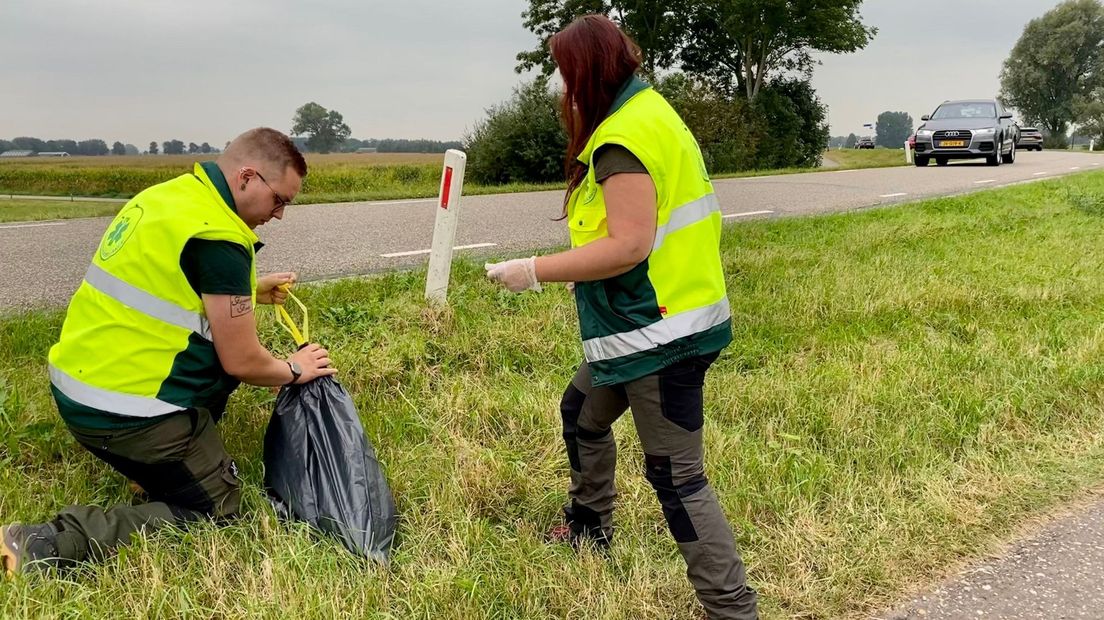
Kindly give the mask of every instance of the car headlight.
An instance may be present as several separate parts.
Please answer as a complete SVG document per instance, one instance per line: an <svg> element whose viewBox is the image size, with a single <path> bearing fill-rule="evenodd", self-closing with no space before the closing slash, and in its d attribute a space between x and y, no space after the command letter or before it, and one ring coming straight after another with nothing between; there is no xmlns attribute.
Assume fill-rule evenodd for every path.
<svg viewBox="0 0 1104 620"><path fill-rule="evenodd" d="M974 134L980 136L994 135L996 130L996 129L991 127L989 128L978 129L974 130Z"/></svg>
<svg viewBox="0 0 1104 620"><path fill-rule="evenodd" d="M916 138L931 138L934 133L930 130L922 130L924 129L916 131Z"/></svg>

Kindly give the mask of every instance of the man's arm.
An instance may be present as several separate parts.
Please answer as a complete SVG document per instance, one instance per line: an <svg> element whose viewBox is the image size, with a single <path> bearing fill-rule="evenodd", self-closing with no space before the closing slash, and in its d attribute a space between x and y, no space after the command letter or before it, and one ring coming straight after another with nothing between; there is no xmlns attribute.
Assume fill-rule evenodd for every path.
<svg viewBox="0 0 1104 620"><path fill-rule="evenodd" d="M258 340L251 295L210 295L205 293L202 297L211 328L213 341L220 361L225 371L245 383L265 387L284 386L292 381L293 375L286 361L274 357ZM310 344L289 359L300 366L302 373L298 383L305 383L316 378L335 374L336 370L328 367L330 363L328 352L317 344Z"/></svg>

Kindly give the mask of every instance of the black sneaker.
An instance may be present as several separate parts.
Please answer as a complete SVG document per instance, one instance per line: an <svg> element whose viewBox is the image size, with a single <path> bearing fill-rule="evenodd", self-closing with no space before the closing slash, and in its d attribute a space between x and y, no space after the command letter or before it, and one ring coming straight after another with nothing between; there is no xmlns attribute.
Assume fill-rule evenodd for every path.
<svg viewBox="0 0 1104 620"><path fill-rule="evenodd" d="M15 523L0 528L0 561L6 574L10 577L18 573L28 573L42 571L52 567L60 567L61 560L58 556L57 541L58 529L50 523L26 525Z"/></svg>

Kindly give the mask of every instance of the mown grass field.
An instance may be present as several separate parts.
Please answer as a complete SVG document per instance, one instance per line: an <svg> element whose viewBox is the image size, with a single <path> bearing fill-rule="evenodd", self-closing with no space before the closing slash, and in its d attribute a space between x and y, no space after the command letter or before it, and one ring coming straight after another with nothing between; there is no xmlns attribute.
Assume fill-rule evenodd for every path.
<svg viewBox="0 0 1104 620"><path fill-rule="evenodd" d="M91 157L47 159L32 158L11 160L0 163L0 194L83 196L129 198L147 187L189 172L194 161L213 159L214 155L177 156ZM405 154L334 154L308 156L310 171L297 203L332 202L350 199L381 200L396 198L432 196L438 192L443 155Z"/></svg>
<svg viewBox="0 0 1104 620"><path fill-rule="evenodd" d="M0 162L0 194L129 198L148 186L173 178L187 171L198 156L91 157L55 159L16 159ZM310 173L296 202L303 204L316 203L434 197L438 195L443 156L430 154L344 154L312 155L308 156ZM828 156L839 165L836 169L880 167L903 164L903 153L879 149L875 151L832 151ZM5 209L6 203L0 197L0 217L11 217L17 212L26 220L112 215L116 209L98 204L39 211L33 208ZM468 195L476 195L562 188L561 184L516 184L490 187L467 182L463 191ZM812 171L803 167L782 170L752 171L721 175L716 178L729 178L775 174L792 174Z"/></svg>
<svg viewBox="0 0 1104 620"><path fill-rule="evenodd" d="M123 204L116 202L87 202L27 200L0 198L0 223L68 219L86 217L113 216Z"/></svg>
<svg viewBox="0 0 1104 620"><path fill-rule="evenodd" d="M734 528L768 619L862 617L1014 531L1020 524L1104 481L1104 173L852 214L738 224L726 229L722 246L735 319L735 342L720 359L707 385L707 470ZM568 478L557 409L559 395L580 358L573 305L562 287L516 297L484 282L481 265L457 263L451 312L431 313L421 304L422 272L302 287L317 338L329 346L391 480L401 514L400 539L390 568L369 567L348 556L337 544L275 521L261 493L261 439L275 396L263 390L241 389L222 427L247 484L245 517L228 528L159 533L98 566L57 579L0 583L0 617L253 618L519 618L688 619L700 617L680 558L642 471L642 456L630 422L616 425L620 454L617 540L609 558L544 545L541 534L556 521ZM59 421L48 396L44 360L62 320L61 312L37 312L0 318L0 521L44 519L66 504L129 502L125 481L78 448ZM265 339L285 353L292 349L265 315Z"/></svg>
<svg viewBox="0 0 1104 620"><path fill-rule="evenodd" d="M190 171L193 162L213 159L215 155L84 157L47 159L31 158L0 161L0 194L58 196L81 196L115 198L129 198L146 188ZM307 154L309 173L295 202L300 204L435 197L439 191L443 154L377 154ZM517 184L489 186L467 183L464 192L469 195L526 191L555 188L556 184Z"/></svg>
<svg viewBox="0 0 1104 620"><path fill-rule="evenodd" d="M839 164L839 169L866 168L901 166L906 165L903 149L842 149L825 151L824 159L829 159Z"/></svg>

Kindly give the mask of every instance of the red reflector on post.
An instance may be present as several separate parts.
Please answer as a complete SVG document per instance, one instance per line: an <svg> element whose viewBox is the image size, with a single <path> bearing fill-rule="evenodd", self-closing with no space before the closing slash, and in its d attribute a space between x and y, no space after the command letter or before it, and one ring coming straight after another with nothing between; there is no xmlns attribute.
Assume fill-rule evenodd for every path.
<svg viewBox="0 0 1104 620"><path fill-rule="evenodd" d="M448 209L449 205L453 173L453 167L446 167L443 182L443 187L441 195L441 208Z"/></svg>

